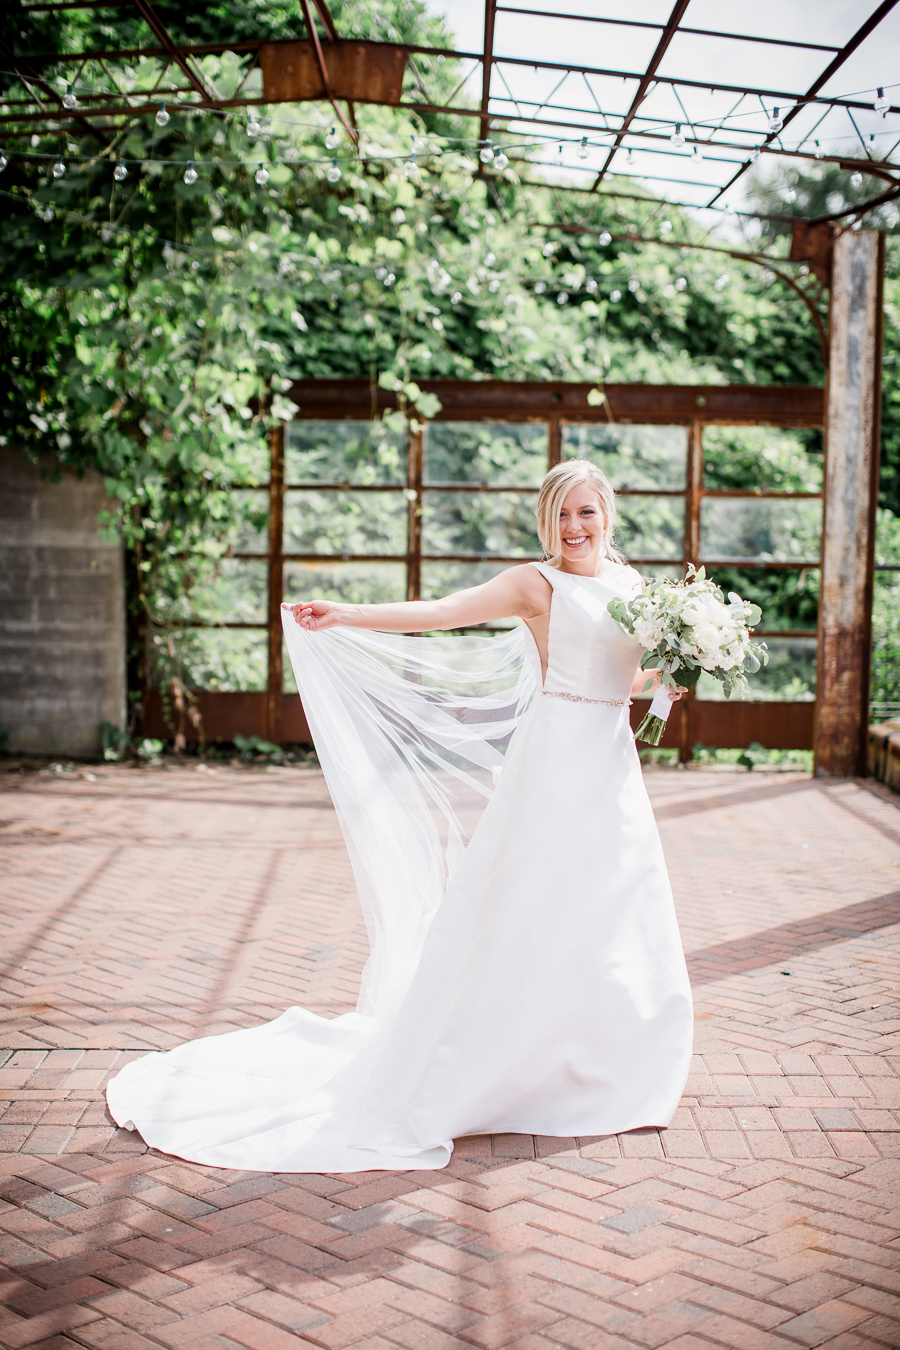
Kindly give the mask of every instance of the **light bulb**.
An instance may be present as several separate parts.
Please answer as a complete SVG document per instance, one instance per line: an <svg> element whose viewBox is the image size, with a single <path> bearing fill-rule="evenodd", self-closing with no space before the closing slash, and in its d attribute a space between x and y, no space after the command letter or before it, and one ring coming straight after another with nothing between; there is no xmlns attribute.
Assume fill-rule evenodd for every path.
<svg viewBox="0 0 900 1350"><path fill-rule="evenodd" d="M479 158L482 163L488 164L492 161L494 152L493 149L492 144L488 139L479 151Z"/></svg>
<svg viewBox="0 0 900 1350"><path fill-rule="evenodd" d="M182 179L187 185L191 185L196 182L198 178L198 174L193 165L193 161L189 161Z"/></svg>
<svg viewBox="0 0 900 1350"><path fill-rule="evenodd" d="M418 174L418 169L414 155L410 155L409 159L405 162L403 168L404 176L409 180L416 178Z"/></svg>
<svg viewBox="0 0 900 1350"><path fill-rule="evenodd" d="M330 183L336 183L342 178L342 172L337 163L335 158L331 165L326 169L325 174L326 180Z"/></svg>
<svg viewBox="0 0 900 1350"><path fill-rule="evenodd" d="M167 126L170 121L170 115L166 108L165 103L161 102L155 117L155 122L158 127L163 128Z"/></svg>
<svg viewBox="0 0 900 1350"><path fill-rule="evenodd" d="M659 229L661 235L665 236L669 234L673 227L671 221L666 219L661 222Z"/></svg>
<svg viewBox="0 0 900 1350"><path fill-rule="evenodd" d="M1 149L0 152L0 172L4 171L8 164L8 159L5 154Z"/></svg>
<svg viewBox="0 0 900 1350"><path fill-rule="evenodd" d="M782 130L784 123L779 114L779 108L775 106L772 116L769 121L769 133L776 134Z"/></svg>
<svg viewBox="0 0 900 1350"><path fill-rule="evenodd" d="M261 187L265 187L269 180L270 174L261 161L254 176L257 184Z"/></svg>
<svg viewBox="0 0 900 1350"><path fill-rule="evenodd" d="M558 147L557 155L555 161L556 166L561 167L563 162L562 156L563 152L563 148L561 144Z"/></svg>
<svg viewBox="0 0 900 1350"><path fill-rule="evenodd" d="M49 224L54 218L54 213L51 205L48 203L40 213L42 219Z"/></svg>
<svg viewBox="0 0 900 1350"><path fill-rule="evenodd" d="M51 171L54 178L59 179L65 175L66 167L61 157L58 157L57 161L54 164Z"/></svg>
<svg viewBox="0 0 900 1350"><path fill-rule="evenodd" d="M494 168L500 172L504 171L508 166L509 160L505 153L498 146L494 153Z"/></svg>
<svg viewBox="0 0 900 1350"><path fill-rule="evenodd" d="M633 149L629 146L626 157L626 161L627 165L632 166L634 165L635 161Z"/></svg>
<svg viewBox="0 0 900 1350"><path fill-rule="evenodd" d="M259 136L262 130L261 125L257 119L255 113L248 113L248 121L246 131L248 138L252 140Z"/></svg>
<svg viewBox="0 0 900 1350"><path fill-rule="evenodd" d="M75 109L78 105L78 99L74 92L72 84L68 84L66 93L62 100L63 107L69 110Z"/></svg>
<svg viewBox="0 0 900 1350"><path fill-rule="evenodd" d="M415 134L412 139L411 150L411 155L417 155L425 153L428 148L427 141Z"/></svg>
<svg viewBox="0 0 900 1350"><path fill-rule="evenodd" d="M823 152L821 148L818 140L815 140L815 158L820 161L823 157Z"/></svg>
<svg viewBox="0 0 900 1350"><path fill-rule="evenodd" d="M581 141L576 151L577 158L586 159L589 155L589 149L586 136L584 136Z"/></svg>
<svg viewBox="0 0 900 1350"><path fill-rule="evenodd" d="M680 148L684 146L685 142L685 138L681 131L681 123L675 123L675 130L670 139L672 145L676 148Z"/></svg>
<svg viewBox="0 0 900 1350"><path fill-rule="evenodd" d="M610 293L609 300L613 303L617 303L621 298L621 293L617 288Z"/></svg>
<svg viewBox="0 0 900 1350"><path fill-rule="evenodd" d="M874 111L881 113L883 118L890 107L890 101L885 97L883 87L877 87L877 96L874 105Z"/></svg>
<svg viewBox="0 0 900 1350"><path fill-rule="evenodd" d="M340 145L340 139L333 125L330 130L326 135L324 139L325 148L329 150L335 150Z"/></svg>
<svg viewBox="0 0 900 1350"><path fill-rule="evenodd" d="M569 297L567 293L563 291L557 295L557 303L560 305L565 305L568 301Z"/></svg>
<svg viewBox="0 0 900 1350"><path fill-rule="evenodd" d="M605 247L611 243L612 237L608 231L604 230L599 236L598 241L600 245Z"/></svg>
<svg viewBox="0 0 900 1350"><path fill-rule="evenodd" d="M792 187L787 187L782 195L785 202L790 205L796 201L797 195L796 190Z"/></svg>
<svg viewBox="0 0 900 1350"><path fill-rule="evenodd" d="M115 167L113 175L115 182L123 182L127 176L128 172L127 168L123 160L120 160Z"/></svg>
<svg viewBox="0 0 900 1350"><path fill-rule="evenodd" d="M861 186L863 182L863 175L858 170L851 175L850 180L851 185L855 188L857 188Z"/></svg>
<svg viewBox="0 0 900 1350"><path fill-rule="evenodd" d="M392 273L388 273L384 279L383 284L386 288L390 288L392 286L396 279L395 275Z"/></svg>
<svg viewBox="0 0 900 1350"><path fill-rule="evenodd" d="M598 288L598 282L592 277L588 277L585 282L585 288L588 293L592 294L597 292Z"/></svg>
<svg viewBox="0 0 900 1350"><path fill-rule="evenodd" d="M761 153L759 147L755 146L751 151L749 157L751 162L756 162L759 158Z"/></svg>

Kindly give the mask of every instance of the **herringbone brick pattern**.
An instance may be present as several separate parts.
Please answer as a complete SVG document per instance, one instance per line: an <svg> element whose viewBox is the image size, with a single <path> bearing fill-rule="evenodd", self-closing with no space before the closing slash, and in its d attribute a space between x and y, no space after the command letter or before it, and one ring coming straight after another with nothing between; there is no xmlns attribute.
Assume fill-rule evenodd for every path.
<svg viewBox="0 0 900 1350"><path fill-rule="evenodd" d="M672 1126L603 1140L504 1136L461 1140L448 1170L438 1173L305 1176L223 1172L166 1158L110 1124L101 1095L106 1076L130 1056L207 1031L254 1024L299 1001L327 1014L350 1006L367 946L347 860L322 779L315 770L108 769L73 774L5 775L0 840L4 850L0 1153L0 1346L112 1350L278 1350L308 1346L326 1350L604 1350L608 1347L879 1350L900 1346L900 819L896 800L861 783L816 783L797 774L660 771L647 775L669 860L697 998L697 1060Z"/></svg>

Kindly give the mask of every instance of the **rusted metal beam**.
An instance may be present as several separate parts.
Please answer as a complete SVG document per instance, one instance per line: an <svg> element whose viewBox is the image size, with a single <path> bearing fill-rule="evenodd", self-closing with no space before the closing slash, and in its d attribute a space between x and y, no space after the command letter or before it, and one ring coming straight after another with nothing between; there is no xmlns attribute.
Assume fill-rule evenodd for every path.
<svg viewBox="0 0 900 1350"><path fill-rule="evenodd" d="M481 105L480 140L486 141L490 120L488 114L491 79L493 64L493 51L496 11L496 0L484 0L485 8L484 49L482 59L483 72Z"/></svg>
<svg viewBox="0 0 900 1350"><path fill-rule="evenodd" d="M785 427L822 427L825 414L824 390L820 387L770 385L680 386L606 383L604 387L615 421L691 424L695 419L705 424L740 425L764 424ZM593 383L437 380L420 382L423 389L438 395L443 408L435 420L545 420L554 417L582 422L608 420L606 408L590 405L587 395L596 387ZM367 379L304 379L293 384L289 396L301 409L300 418L330 417L371 419L373 415L371 384ZM396 396L378 388L375 415L396 406Z"/></svg>
<svg viewBox="0 0 900 1350"><path fill-rule="evenodd" d="M880 231L847 230L835 241L831 298L831 355L827 396L824 517L819 625L817 713L815 735L815 773L823 778L865 773L870 661L875 524L879 458L885 238Z"/></svg>
<svg viewBox="0 0 900 1350"><path fill-rule="evenodd" d="M283 684L283 646L281 616L281 605L284 588L284 563L283 530L285 426L279 425L270 431L270 461L268 547L268 648L265 737L276 744L281 738L280 720Z"/></svg>
<svg viewBox="0 0 900 1350"><path fill-rule="evenodd" d="M800 112L804 104L814 99L827 82L896 5L899 0L882 0L882 2L856 32L850 40L838 53L807 91L803 99L784 116L782 130L775 134L781 135L783 130ZM751 166L749 159L716 194L707 205L713 205L737 180ZM763 144L767 144L774 139L774 134L768 134Z"/></svg>
<svg viewBox="0 0 900 1350"><path fill-rule="evenodd" d="M564 20L660 31L664 30L665 24L633 20L619 19L589 15L498 5L497 12L513 13ZM736 41L742 41L793 48L831 52L840 52L840 48L835 46L727 32L694 28L681 25L678 31L685 34L705 36Z"/></svg>
<svg viewBox="0 0 900 1350"><path fill-rule="evenodd" d="M314 49L315 57L319 70L325 95L332 105L336 114L347 132L355 143L358 139L358 134L352 124L339 105L331 86L329 73L322 47L312 14L309 0L300 0L302 10L309 37Z"/></svg>
<svg viewBox="0 0 900 1350"><path fill-rule="evenodd" d="M163 47L168 57L177 64L194 89L205 99L209 99L209 92L191 68L184 54L172 40L165 26L156 14L147 0L132 0L133 5Z"/></svg>
<svg viewBox="0 0 900 1350"><path fill-rule="evenodd" d="M593 185L594 192L598 188L614 157L637 111L647 94L651 82L678 28L680 21L689 5L689 0L676 0L675 4L646 71L641 78L630 108L623 121L613 146Z"/></svg>

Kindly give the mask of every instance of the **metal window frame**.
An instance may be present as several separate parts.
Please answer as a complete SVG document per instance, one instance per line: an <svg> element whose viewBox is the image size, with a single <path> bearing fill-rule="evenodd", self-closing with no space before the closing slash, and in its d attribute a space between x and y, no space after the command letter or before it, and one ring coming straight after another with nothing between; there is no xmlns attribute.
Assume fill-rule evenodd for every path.
<svg viewBox="0 0 900 1350"><path fill-rule="evenodd" d="M423 562L521 562L529 559L520 555L423 552L421 512L428 492L451 491L491 494L538 492L528 485L428 482L424 478L424 441L422 428L409 430L406 481L376 485L285 481L286 425L270 433L270 481L254 486L269 495L269 528L267 552L236 550L231 556L268 563L268 600L266 623L191 624L198 628L226 627L267 632L268 669L265 693L200 693L201 713L215 725L225 725L221 714L227 705L244 717L254 705L257 731L271 741L310 739L298 698L284 693L280 608L283 596L285 564L296 561L404 563L407 569L406 598L420 598ZM703 488L703 433L710 426L824 427L824 390L812 387L606 385L603 405L587 403L593 385L492 381L422 381L422 387L437 394L443 406L435 421L507 424L524 422L548 426L548 468L562 460L564 427L584 424L683 425L688 431L685 487L677 489L633 489L619 495L680 497L684 500L685 522L681 555L673 558L632 557L637 566L685 566L688 561L701 562L701 508L703 499L823 500L823 492L763 492ZM286 491L393 492L408 495L408 547L405 554L303 554L284 551L284 496ZM697 700L693 693L677 708L663 745L676 746L683 760L689 760L693 743L740 745L756 740L773 748L811 748L814 703L764 702L730 705ZM290 392L302 411L296 421L370 421L396 406L393 396L363 380L302 381ZM720 558L703 560L707 566L784 571L820 568L821 558L782 560ZM813 637L815 629L759 630L775 638Z"/></svg>

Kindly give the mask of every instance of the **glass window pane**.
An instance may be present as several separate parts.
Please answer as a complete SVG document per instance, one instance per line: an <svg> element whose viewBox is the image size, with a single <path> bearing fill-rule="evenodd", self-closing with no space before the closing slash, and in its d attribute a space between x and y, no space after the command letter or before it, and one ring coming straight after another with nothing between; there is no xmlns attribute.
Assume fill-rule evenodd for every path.
<svg viewBox="0 0 900 1350"><path fill-rule="evenodd" d="M218 577L193 592L194 610L197 618L211 624L232 622L251 623L265 623L267 619L268 577L268 565L265 560L222 559Z"/></svg>
<svg viewBox="0 0 900 1350"><path fill-rule="evenodd" d="M228 541L235 552L266 553L268 549L268 519L269 501L267 492L258 490L237 490L228 494L231 502L226 504L226 509L233 511L237 519Z"/></svg>
<svg viewBox="0 0 900 1350"><path fill-rule="evenodd" d="M430 490L424 494L422 525L422 545L424 554L444 553L465 554L493 553L539 557L541 552L536 526L534 494L461 492L442 492Z"/></svg>
<svg viewBox="0 0 900 1350"><path fill-rule="evenodd" d="M682 557L684 545L684 500L678 497L634 496L620 493L618 497L619 521L616 533L616 542L628 558L674 559Z"/></svg>
<svg viewBox="0 0 900 1350"><path fill-rule="evenodd" d="M703 430L704 465L703 487L713 490L745 490L773 492L820 492L823 484L822 432L818 430L714 426Z"/></svg>
<svg viewBox="0 0 900 1350"><path fill-rule="evenodd" d="M800 500L706 498L701 503L701 558L758 558L762 560L818 560L820 550L822 507L821 500Z"/></svg>
<svg viewBox="0 0 900 1350"><path fill-rule="evenodd" d="M458 591L483 584L515 564L500 562L451 563L423 560L421 568L421 595L423 599L438 599ZM491 622L490 628L505 628L517 626L518 620L511 617Z"/></svg>
<svg viewBox="0 0 900 1350"><path fill-rule="evenodd" d="M252 631L228 629L195 629L153 634L153 644L167 643L171 637L176 659L183 664L186 682L195 688L217 691L262 691L267 687L268 638L265 630Z"/></svg>
<svg viewBox="0 0 900 1350"><path fill-rule="evenodd" d="M490 485L539 486L548 468L548 427L542 423L499 424L464 422L437 422L426 426L424 453L424 482L463 482Z"/></svg>
<svg viewBox="0 0 900 1350"><path fill-rule="evenodd" d="M389 603L407 600L407 572L405 563L317 562L306 563L294 562L284 564L284 600L290 602L311 599L320 599L348 603ZM288 656L285 651L283 685L285 692L298 692Z"/></svg>
<svg viewBox="0 0 900 1350"><path fill-rule="evenodd" d="M591 423L564 425L562 429L563 458L585 458L598 465L607 475L617 489L683 489L686 485L688 438L688 428L681 426L665 426Z"/></svg>
<svg viewBox="0 0 900 1350"><path fill-rule="evenodd" d="M749 698L755 701L814 701L816 689L816 662L817 644L815 636L794 639L788 638L768 638L769 664L752 676L748 676ZM704 671L697 684L697 697L706 700L719 700L724 698L723 685Z"/></svg>
<svg viewBox="0 0 900 1350"><path fill-rule="evenodd" d="M403 492L355 492L351 490L325 492L290 490L284 496L284 553L323 554L370 554L405 555L407 551L409 505Z"/></svg>
<svg viewBox="0 0 900 1350"><path fill-rule="evenodd" d="M818 617L819 572L816 568L806 569L777 570L716 567L711 570L711 577L724 592L734 591L746 600L759 605L762 611L761 627L767 629L805 629L816 630Z"/></svg>
<svg viewBox="0 0 900 1350"><path fill-rule="evenodd" d="M285 479L286 483L317 482L367 484L407 482L407 438L405 432L398 433L379 421L299 421L288 424L286 431L285 456Z"/></svg>

